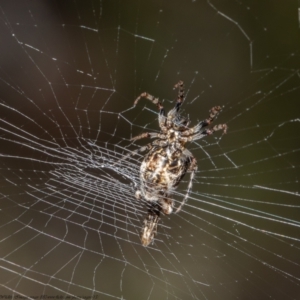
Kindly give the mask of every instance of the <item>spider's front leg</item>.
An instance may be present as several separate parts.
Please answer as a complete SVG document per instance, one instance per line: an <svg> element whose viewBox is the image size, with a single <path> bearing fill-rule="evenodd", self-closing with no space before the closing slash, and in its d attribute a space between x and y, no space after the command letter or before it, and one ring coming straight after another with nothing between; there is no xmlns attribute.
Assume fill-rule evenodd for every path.
<svg viewBox="0 0 300 300"><path fill-rule="evenodd" d="M184 100L184 85L183 81L180 80L174 87L174 89L178 88L178 95L176 105L176 112L178 112Z"/></svg>
<svg viewBox="0 0 300 300"><path fill-rule="evenodd" d="M216 125L211 129L206 129L208 130L202 129L212 123L215 118L219 113L222 107L218 106L214 106L210 111L210 117L202 121L198 124L192 128L190 128L182 132L182 136L189 136L193 135L195 136L191 139L187 141L190 141L200 139L205 136L213 134L213 132L224 129L223 130L225 134L227 131L227 125L225 124L220 124Z"/></svg>
<svg viewBox="0 0 300 300"><path fill-rule="evenodd" d="M179 138L179 141L184 143L193 141L201 139L209 135L211 135L216 131L223 130L223 133L226 134L228 128L226 124L219 124L210 129L206 129L198 133L185 136L184 137L183 133L181 138Z"/></svg>
<svg viewBox="0 0 300 300"><path fill-rule="evenodd" d="M220 106L217 106L213 107L210 111L209 110L210 114L209 118L205 120L205 123L207 123L207 125L211 123L217 115L218 115L222 108Z"/></svg>
<svg viewBox="0 0 300 300"><path fill-rule="evenodd" d="M166 120L164 107L163 106L159 100L159 99L151 95L146 92L142 93L141 93L139 97L134 101L134 103L135 107L141 98L145 98L149 100L157 106L159 110L159 125L163 132L164 130L165 132L165 124Z"/></svg>
<svg viewBox="0 0 300 300"><path fill-rule="evenodd" d="M185 95L184 94L184 85L183 81L180 80L174 87L174 89L178 88L178 94L176 103L175 108L171 109L168 113L167 118L169 122L173 120L178 112L179 112L181 106L184 100Z"/></svg>

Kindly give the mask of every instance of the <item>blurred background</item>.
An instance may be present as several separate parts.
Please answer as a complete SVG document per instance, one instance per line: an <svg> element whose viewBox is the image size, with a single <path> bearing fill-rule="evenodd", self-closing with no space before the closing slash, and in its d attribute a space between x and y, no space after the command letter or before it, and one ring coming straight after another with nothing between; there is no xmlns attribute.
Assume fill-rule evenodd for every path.
<svg viewBox="0 0 300 300"><path fill-rule="evenodd" d="M0 175L0 296L24 297L30 299L57 297L63 299L295 299L300 298L299 167L299 103L300 73L299 2L229 0L171 1L6 1L0 0L1 23L0 28ZM161 217L155 242L146 248L141 245L139 236L147 209L144 202L135 200L134 194L139 185L139 166L144 156L138 155L114 165L123 155L149 142L145 139L131 143L130 138L143 132L158 131L157 108L149 101L142 99L135 108L132 103L140 93L146 91L160 99L167 111L173 108L177 93L173 88L180 79L185 83L186 98L181 112L191 120L191 127L209 116L209 109L216 105L224 107L214 124L226 123L229 128L226 136L220 132L187 146L199 163L190 197L180 213ZM177 206L184 197L189 178L188 173L173 195Z"/></svg>

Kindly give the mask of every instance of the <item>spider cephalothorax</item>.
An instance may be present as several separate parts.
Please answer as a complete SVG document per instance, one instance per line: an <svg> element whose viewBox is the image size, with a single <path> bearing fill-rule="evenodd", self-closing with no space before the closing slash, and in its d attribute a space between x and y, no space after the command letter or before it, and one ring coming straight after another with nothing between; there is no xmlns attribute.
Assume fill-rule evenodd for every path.
<svg viewBox="0 0 300 300"><path fill-rule="evenodd" d="M188 127L189 123L188 119L181 117L179 113L180 107L184 100L184 93L183 82L179 81L174 88L178 88L178 95L175 107L166 114L164 108L158 98L144 92L134 101L135 106L141 98L145 98L156 104L159 110L159 115L158 119L160 128L160 133L144 133L131 139L136 140L143 138L154 138L154 141L133 152L133 154L141 152L148 151L140 167L140 188L136 193L136 198L146 200L148 208L148 213L143 226L141 236L142 245L146 246L150 244L156 233L160 212L167 214L171 214L174 209L174 202L170 197L172 193L187 172L191 172L190 180L188 186L187 192L183 200L176 210L178 213L187 200L191 188L194 175L197 169L197 164L196 160L190 151L185 148L185 144L202 138L218 130L223 130L225 134L227 129L226 124L215 125L212 129L205 129L205 127L211 123L221 109L221 106L216 106L211 109L209 118L199 123L195 126L191 128Z"/></svg>

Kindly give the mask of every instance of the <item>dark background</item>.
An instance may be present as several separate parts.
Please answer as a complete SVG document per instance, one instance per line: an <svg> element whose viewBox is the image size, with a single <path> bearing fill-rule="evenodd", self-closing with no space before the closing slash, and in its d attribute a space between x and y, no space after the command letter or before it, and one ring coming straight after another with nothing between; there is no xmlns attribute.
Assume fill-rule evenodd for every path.
<svg viewBox="0 0 300 300"><path fill-rule="evenodd" d="M299 22L297 1L175 1L0 1L0 61L1 176L0 229L0 295L51 295L84 297L98 295L98 299L296 299L300 296L299 277L299 137ZM146 208L134 199L134 186L138 181L139 161L129 160L121 167L111 166L128 149L134 149L147 142L140 140L135 146L127 140L143 131L158 130L156 108L145 100L134 108L133 101L141 92L146 91L163 99L166 110L172 109L176 95L172 88L179 79L184 80L187 94L182 113L188 115L193 124L207 117L209 109L215 105L225 106L216 123L227 123L229 128L226 136L220 133L188 146L198 160L198 170L189 201L180 214L162 218L155 243L146 249L140 245L139 234ZM175 200L182 201L186 180L174 196Z"/></svg>

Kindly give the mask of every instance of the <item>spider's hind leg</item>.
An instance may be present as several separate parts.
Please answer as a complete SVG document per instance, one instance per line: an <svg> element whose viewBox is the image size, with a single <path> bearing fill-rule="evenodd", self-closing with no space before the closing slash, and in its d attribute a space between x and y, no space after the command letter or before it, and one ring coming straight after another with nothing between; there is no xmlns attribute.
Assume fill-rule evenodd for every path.
<svg viewBox="0 0 300 300"><path fill-rule="evenodd" d="M151 95L146 92L144 92L139 95L141 96L138 96L134 102L134 105L135 107L141 98L145 98L149 100L158 107L160 111L159 114L164 116L165 114L164 108L160 101L159 100L159 99Z"/></svg>

